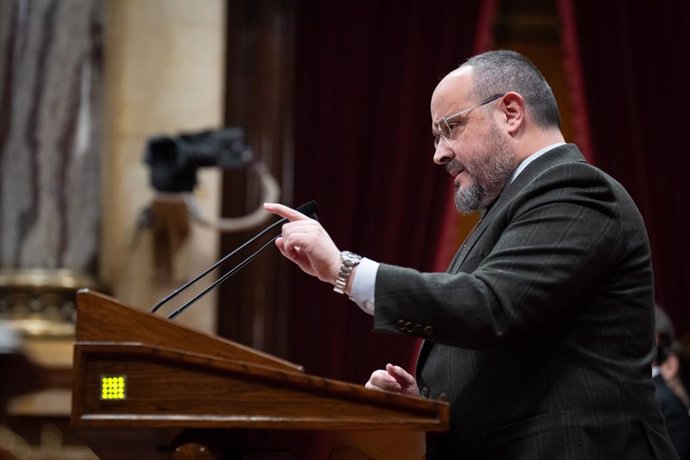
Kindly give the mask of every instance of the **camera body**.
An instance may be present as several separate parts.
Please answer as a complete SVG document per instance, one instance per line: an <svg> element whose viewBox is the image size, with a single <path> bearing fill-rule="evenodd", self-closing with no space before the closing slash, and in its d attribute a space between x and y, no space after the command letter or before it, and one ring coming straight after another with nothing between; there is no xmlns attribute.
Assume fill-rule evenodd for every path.
<svg viewBox="0 0 690 460"><path fill-rule="evenodd" d="M201 132L180 134L176 137L155 136L148 141L145 153L145 162L150 168L150 179L152 187L159 192L170 193L178 193L191 192L197 184L196 172L198 168L203 167L215 166L225 169L237 169L242 167L250 161L253 154L250 147L244 143L244 131L240 128L233 127L216 130L206 130Z"/></svg>

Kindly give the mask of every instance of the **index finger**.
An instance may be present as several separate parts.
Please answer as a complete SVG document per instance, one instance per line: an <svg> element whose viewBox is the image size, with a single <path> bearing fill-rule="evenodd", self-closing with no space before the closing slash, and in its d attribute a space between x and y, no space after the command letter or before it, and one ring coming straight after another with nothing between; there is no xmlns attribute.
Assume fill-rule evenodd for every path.
<svg viewBox="0 0 690 460"><path fill-rule="evenodd" d="M263 207L267 211L274 214L287 219L291 221L309 219L309 217L294 209L284 205L277 203L264 203Z"/></svg>

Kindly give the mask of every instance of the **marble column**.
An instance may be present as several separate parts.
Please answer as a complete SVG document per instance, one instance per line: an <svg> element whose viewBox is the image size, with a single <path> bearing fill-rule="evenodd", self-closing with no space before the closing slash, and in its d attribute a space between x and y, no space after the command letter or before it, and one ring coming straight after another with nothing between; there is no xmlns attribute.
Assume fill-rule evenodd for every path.
<svg viewBox="0 0 690 460"><path fill-rule="evenodd" d="M76 272L96 275L99 238L100 204L100 163L102 148L102 57L103 5L102 0L0 0L0 267L7 269L69 269Z"/></svg>
<svg viewBox="0 0 690 460"><path fill-rule="evenodd" d="M71 367L74 311L74 289L81 287L93 287L97 278L101 208L101 161L103 153L103 0L0 0L0 322L21 332L23 352L49 376L65 375ZM7 404L8 420L28 416L31 422L12 429L0 425L0 444L7 447L15 458L41 458L48 453L55 459L94 459L94 455L83 445L74 446L66 441L71 398L68 384L63 383L13 397ZM29 441L31 432L42 432L40 445ZM49 445L43 445L44 433L53 437Z"/></svg>

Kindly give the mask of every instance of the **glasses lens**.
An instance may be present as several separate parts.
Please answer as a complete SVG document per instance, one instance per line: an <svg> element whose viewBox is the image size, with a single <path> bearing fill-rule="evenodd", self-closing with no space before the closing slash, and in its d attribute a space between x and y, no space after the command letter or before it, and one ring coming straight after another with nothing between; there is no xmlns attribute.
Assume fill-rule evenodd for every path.
<svg viewBox="0 0 690 460"><path fill-rule="evenodd" d="M439 133L434 136L434 147L438 147L442 140L448 142L451 140L452 130L445 120L442 120L438 125L438 129Z"/></svg>

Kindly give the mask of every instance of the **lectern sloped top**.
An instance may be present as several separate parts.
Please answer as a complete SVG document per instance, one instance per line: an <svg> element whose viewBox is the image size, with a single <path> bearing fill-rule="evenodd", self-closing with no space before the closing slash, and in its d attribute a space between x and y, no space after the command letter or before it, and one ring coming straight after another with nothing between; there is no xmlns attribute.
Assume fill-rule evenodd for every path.
<svg viewBox="0 0 690 460"><path fill-rule="evenodd" d="M76 336L77 342L131 342L178 349L228 359L244 361L292 370L302 370L299 366L234 342L190 328L167 319L124 304L108 296L87 290L80 290L77 295L77 313Z"/></svg>
<svg viewBox="0 0 690 460"><path fill-rule="evenodd" d="M79 429L138 429L325 430L353 430L444 431L448 429L448 406L445 402L431 401L368 390L361 386L305 374L299 366L230 341L191 329L174 322L122 304L111 298L94 292L80 291L77 297L77 316L74 371L72 424Z"/></svg>

